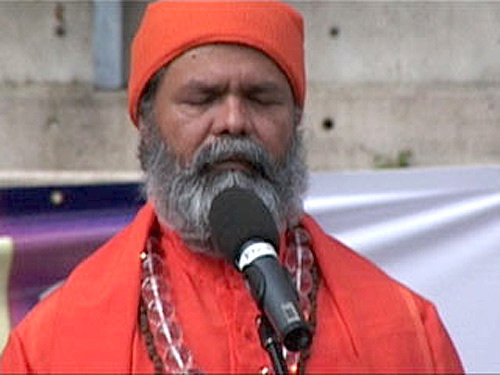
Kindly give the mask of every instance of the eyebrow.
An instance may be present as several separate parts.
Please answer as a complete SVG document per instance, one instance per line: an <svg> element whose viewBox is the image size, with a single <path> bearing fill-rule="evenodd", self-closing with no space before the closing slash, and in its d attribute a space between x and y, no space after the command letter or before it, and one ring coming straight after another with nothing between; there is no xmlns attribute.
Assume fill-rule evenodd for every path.
<svg viewBox="0 0 500 375"><path fill-rule="evenodd" d="M180 89L189 91L214 92L222 92L227 89L227 83L218 83L196 79L197 78L193 78L184 85ZM282 85L279 84L272 81L264 81L260 82L252 82L247 84L243 84L242 91L249 93L270 92L274 92L282 94L285 94L285 90Z"/></svg>
<svg viewBox="0 0 500 375"><path fill-rule="evenodd" d="M253 83L246 85L245 85L244 89L245 91L254 92L277 92L279 93L284 92L284 88L280 85L274 82L270 81L265 81L263 82Z"/></svg>
<svg viewBox="0 0 500 375"><path fill-rule="evenodd" d="M227 84L221 84L195 79L191 79L185 84L180 88L183 90L188 90L208 92L217 91L222 91L226 88Z"/></svg>

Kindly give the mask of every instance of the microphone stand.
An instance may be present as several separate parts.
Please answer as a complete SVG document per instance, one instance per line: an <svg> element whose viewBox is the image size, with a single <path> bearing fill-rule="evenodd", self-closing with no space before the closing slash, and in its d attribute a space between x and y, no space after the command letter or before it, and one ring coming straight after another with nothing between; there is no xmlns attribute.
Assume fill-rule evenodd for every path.
<svg viewBox="0 0 500 375"><path fill-rule="evenodd" d="M285 362L283 358L282 351L273 329L268 320L265 316L260 316L258 320L258 328L260 340L262 346L268 353L273 364L274 370L274 375L289 375L288 369Z"/></svg>

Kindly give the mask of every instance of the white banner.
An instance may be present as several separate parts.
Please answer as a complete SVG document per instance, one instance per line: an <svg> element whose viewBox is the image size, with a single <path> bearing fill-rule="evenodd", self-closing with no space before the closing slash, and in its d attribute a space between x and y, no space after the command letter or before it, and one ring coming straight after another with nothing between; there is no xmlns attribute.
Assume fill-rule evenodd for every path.
<svg viewBox="0 0 500 375"><path fill-rule="evenodd" d="M312 174L310 188L305 204L306 210L315 217L326 231L381 266L387 273L435 303L460 355L467 373L500 373L500 167L480 167L482 168L413 169L380 171Z"/></svg>

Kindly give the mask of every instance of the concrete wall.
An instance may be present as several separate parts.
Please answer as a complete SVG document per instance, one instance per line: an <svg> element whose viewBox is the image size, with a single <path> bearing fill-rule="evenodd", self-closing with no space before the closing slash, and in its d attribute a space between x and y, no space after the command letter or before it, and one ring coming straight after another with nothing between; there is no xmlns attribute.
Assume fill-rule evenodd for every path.
<svg viewBox="0 0 500 375"><path fill-rule="evenodd" d="M313 147L308 158L314 168L365 168L395 164L407 161L411 164L421 166L500 163L500 3L464 2L305 2L296 4L306 17L309 93L306 123L309 128L308 143Z"/></svg>
<svg viewBox="0 0 500 375"><path fill-rule="evenodd" d="M84 82L91 82L93 77L92 56L92 2L86 1L65 2L19 1L1 1L0 6L0 46L0 59L2 63L0 67L0 81L5 83L24 84L34 84L42 82L59 83Z"/></svg>
<svg viewBox="0 0 500 375"><path fill-rule="evenodd" d="M315 169L346 169L409 164L415 166L500 164L500 2L292 2L304 14L306 21L307 68L309 87L304 123L309 151L308 162ZM108 170L137 171L135 156L136 135L126 115L126 98L124 90L102 91L94 89L93 45L93 3L89 1L67 2L0 2L0 135L0 171L19 170ZM124 6L124 66L127 71L128 45L145 3L126 2Z"/></svg>
<svg viewBox="0 0 500 375"><path fill-rule="evenodd" d="M105 91L94 89L93 44L93 1L41 2L10 2L0 2L0 46L0 102L0 170L5 179L9 177L8 170L42 171L47 170L133 171L139 169L136 157L136 131L129 121L126 109L126 94L124 90ZM145 3L124 3L124 37L127 47L124 53L124 66L132 32Z"/></svg>
<svg viewBox="0 0 500 375"><path fill-rule="evenodd" d="M135 153L136 130L129 122L126 110L126 97L124 92L100 92L95 90L89 84L46 85L14 86L0 90L0 124L1 130L0 165L2 169L23 170L129 170L138 168Z"/></svg>

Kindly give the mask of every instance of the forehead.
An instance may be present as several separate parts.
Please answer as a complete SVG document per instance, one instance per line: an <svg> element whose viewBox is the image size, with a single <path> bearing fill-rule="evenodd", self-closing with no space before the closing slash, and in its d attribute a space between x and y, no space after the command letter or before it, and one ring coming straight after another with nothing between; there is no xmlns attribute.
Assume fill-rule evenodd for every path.
<svg viewBox="0 0 500 375"><path fill-rule="evenodd" d="M176 82L201 78L208 81L212 80L215 81L226 78L231 79L270 81L281 86L285 89L291 91L289 83L285 75L274 61L263 53L253 48L240 45L230 44L210 44L191 49L178 57L168 65L165 75Z"/></svg>

